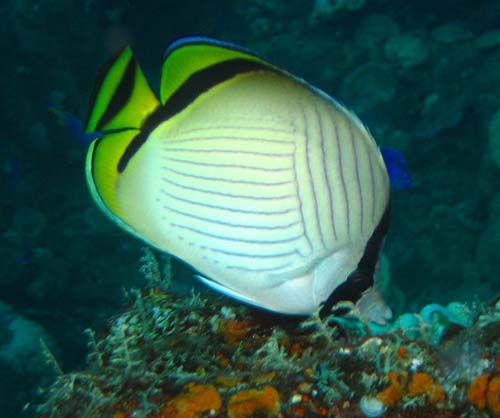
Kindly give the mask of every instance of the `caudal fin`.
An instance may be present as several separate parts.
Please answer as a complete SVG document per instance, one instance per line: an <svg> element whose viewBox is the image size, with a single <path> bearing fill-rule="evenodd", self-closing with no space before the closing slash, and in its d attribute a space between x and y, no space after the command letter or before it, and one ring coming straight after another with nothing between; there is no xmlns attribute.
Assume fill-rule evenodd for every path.
<svg viewBox="0 0 500 418"><path fill-rule="evenodd" d="M151 89L141 69L132 55L130 47L126 47L112 58L101 71L94 88L85 125L85 133L98 131L103 133L111 131L131 129L139 129L147 116L152 113L159 103Z"/></svg>

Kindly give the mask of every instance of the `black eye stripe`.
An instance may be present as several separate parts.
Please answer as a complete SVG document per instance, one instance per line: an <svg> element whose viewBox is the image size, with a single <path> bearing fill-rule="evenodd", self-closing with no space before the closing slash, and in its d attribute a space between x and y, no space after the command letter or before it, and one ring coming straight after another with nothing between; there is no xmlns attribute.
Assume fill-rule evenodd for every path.
<svg viewBox="0 0 500 418"><path fill-rule="evenodd" d="M254 61L243 59L235 59L218 63L193 73L168 99L165 104L156 108L156 110L147 117L141 128L141 132L131 141L120 159L117 167L119 172L123 172L128 162L139 149L146 140L148 136L159 124L172 117L184 109L202 94L215 86L236 76L243 73L260 70L274 71L271 67Z"/></svg>
<svg viewBox="0 0 500 418"><path fill-rule="evenodd" d="M383 241L389 227L390 211L390 200L378 225L367 243L363 256L359 262L356 270L350 274L346 281L334 290L321 309L320 315L325 316L331 314L331 310L334 305L341 301L349 301L356 303L361 297L364 292L374 285L373 277Z"/></svg>

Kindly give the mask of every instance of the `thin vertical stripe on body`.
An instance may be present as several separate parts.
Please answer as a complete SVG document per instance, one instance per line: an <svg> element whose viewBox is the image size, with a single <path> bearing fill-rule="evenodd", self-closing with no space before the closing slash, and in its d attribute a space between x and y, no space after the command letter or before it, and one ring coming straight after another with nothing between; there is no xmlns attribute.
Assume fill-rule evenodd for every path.
<svg viewBox="0 0 500 418"><path fill-rule="evenodd" d="M242 137L236 124L228 126L208 127L206 129L190 129L188 138L184 132L178 132L179 137L162 144L162 157L165 163L162 169L169 175L162 178L161 198L166 218L175 229L182 231L182 236L195 242L202 242L207 260L213 258L225 260L225 268L247 270L255 269L254 260L258 258L266 271L293 263L293 259L301 258L297 241L301 239L302 222L297 204L293 171L295 143L289 139L274 139L276 135L291 134L289 130L254 128L251 138ZM258 148L259 143L266 146ZM270 172L276 173L270 178Z"/></svg>
<svg viewBox="0 0 500 418"><path fill-rule="evenodd" d="M242 259L248 250L249 260L262 244L266 247L266 259L280 259L313 254L319 257L333 250L354 233L364 233L368 227L374 228L373 222L376 212L373 188L378 182L370 155L370 141L363 128L350 121L346 114L324 101L315 100L311 106L298 105L299 115L291 129L253 126L240 126L234 121L225 125L219 120L217 126L197 127L175 132L178 137L162 144L163 171L161 195L166 218L184 234L203 235L209 244L204 247L228 257L241 259L233 267L249 268ZM239 251L226 251L220 246L222 241L237 243ZM279 232L276 241L265 237L269 231ZM367 224L365 213L371 212L371 224ZM359 214L355 219L351 214L352 210ZM303 244L299 244L301 229ZM250 241L255 248L247 247ZM372 189L367 197L365 192Z"/></svg>

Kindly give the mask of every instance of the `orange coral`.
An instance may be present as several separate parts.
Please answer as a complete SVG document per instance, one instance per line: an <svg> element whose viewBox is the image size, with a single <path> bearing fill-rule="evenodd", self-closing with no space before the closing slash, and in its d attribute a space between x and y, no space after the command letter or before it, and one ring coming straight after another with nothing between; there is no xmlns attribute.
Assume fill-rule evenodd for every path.
<svg viewBox="0 0 500 418"><path fill-rule="evenodd" d="M237 320L221 319L218 325L218 331L222 333L228 343L233 344L238 344L245 336L250 330L251 325L250 321L239 321Z"/></svg>
<svg viewBox="0 0 500 418"><path fill-rule="evenodd" d="M500 417L500 376L495 376L490 380L486 396L488 405L490 411L494 417Z"/></svg>
<svg viewBox="0 0 500 418"><path fill-rule="evenodd" d="M321 406L318 412L320 417L324 417L328 416L329 412L330 412L328 408L325 406Z"/></svg>
<svg viewBox="0 0 500 418"><path fill-rule="evenodd" d="M301 406L296 406L292 408L292 411L295 417L299 418L304 417L305 413L305 409Z"/></svg>
<svg viewBox="0 0 500 418"><path fill-rule="evenodd" d="M230 361L225 355L221 353L217 353L216 356L217 360L218 360L221 367L225 368L229 366L230 365Z"/></svg>
<svg viewBox="0 0 500 418"><path fill-rule="evenodd" d="M399 357L406 357L408 353L408 350L407 349L403 347L399 347L397 352Z"/></svg>
<svg viewBox="0 0 500 418"><path fill-rule="evenodd" d="M427 373L420 372L422 373L416 373L413 375L408 387L408 396L413 397L425 394L427 395L430 403L435 403L444 400L446 396L442 387L439 383L435 382L432 376Z"/></svg>
<svg viewBox="0 0 500 418"><path fill-rule="evenodd" d="M426 394L430 403L436 403L446 399L446 395L441 385L434 380L432 376L427 373L417 373L413 374L408 384L408 377L405 372L399 373L393 372L389 372L387 377L390 381L390 385L377 395L377 399L383 402L387 407L391 407L395 406L402 396L406 395L410 397L414 397Z"/></svg>
<svg viewBox="0 0 500 418"><path fill-rule="evenodd" d="M270 386L266 386L261 390L252 389L242 391L237 393L230 398L228 404L228 418L249 418L258 413L265 414L269 416L275 416L279 413L280 405L280 398L276 389Z"/></svg>
<svg viewBox="0 0 500 418"><path fill-rule="evenodd" d="M491 377L489 373L485 373L474 378L469 388L468 393L468 398L471 403L479 410L484 410L486 406L486 396L488 388L489 381Z"/></svg>
<svg viewBox="0 0 500 418"><path fill-rule="evenodd" d="M484 410L487 406L493 417L500 417L500 376L491 377L491 373L485 373L474 378L468 390L468 400L479 410Z"/></svg>
<svg viewBox="0 0 500 418"><path fill-rule="evenodd" d="M390 385L376 396L379 400L383 402L386 406L391 407L395 405L399 400L404 393L404 391L407 379L407 374L403 372L404 373L389 372L387 376L390 382Z"/></svg>
<svg viewBox="0 0 500 418"><path fill-rule="evenodd" d="M182 393L163 406L159 414L151 417L152 418L197 418L203 412L213 410L217 410L222 406L222 401L220 396L213 385L187 384L185 393Z"/></svg>
<svg viewBox="0 0 500 418"><path fill-rule="evenodd" d="M289 353L291 356L295 355L299 356L303 354L304 349L300 343L296 342L290 346Z"/></svg>

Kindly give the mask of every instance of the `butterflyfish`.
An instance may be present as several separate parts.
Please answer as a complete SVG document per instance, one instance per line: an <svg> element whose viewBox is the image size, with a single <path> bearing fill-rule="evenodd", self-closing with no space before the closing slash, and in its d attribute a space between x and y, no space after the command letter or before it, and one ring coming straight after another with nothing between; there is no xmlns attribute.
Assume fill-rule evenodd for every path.
<svg viewBox="0 0 500 418"><path fill-rule="evenodd" d="M129 47L116 54L103 69L94 90L84 132L100 134L89 146L86 161L86 176L91 194L100 209L122 228L154 247L186 262L199 273L199 279L217 291L251 305L284 314L307 315L333 300L370 301L374 291L374 277L379 253L388 225L390 201L390 182L381 152L369 131L352 112L326 93L242 47L210 38L190 37L174 41L164 54L158 96L154 94ZM379 316L387 316L387 308Z"/></svg>

